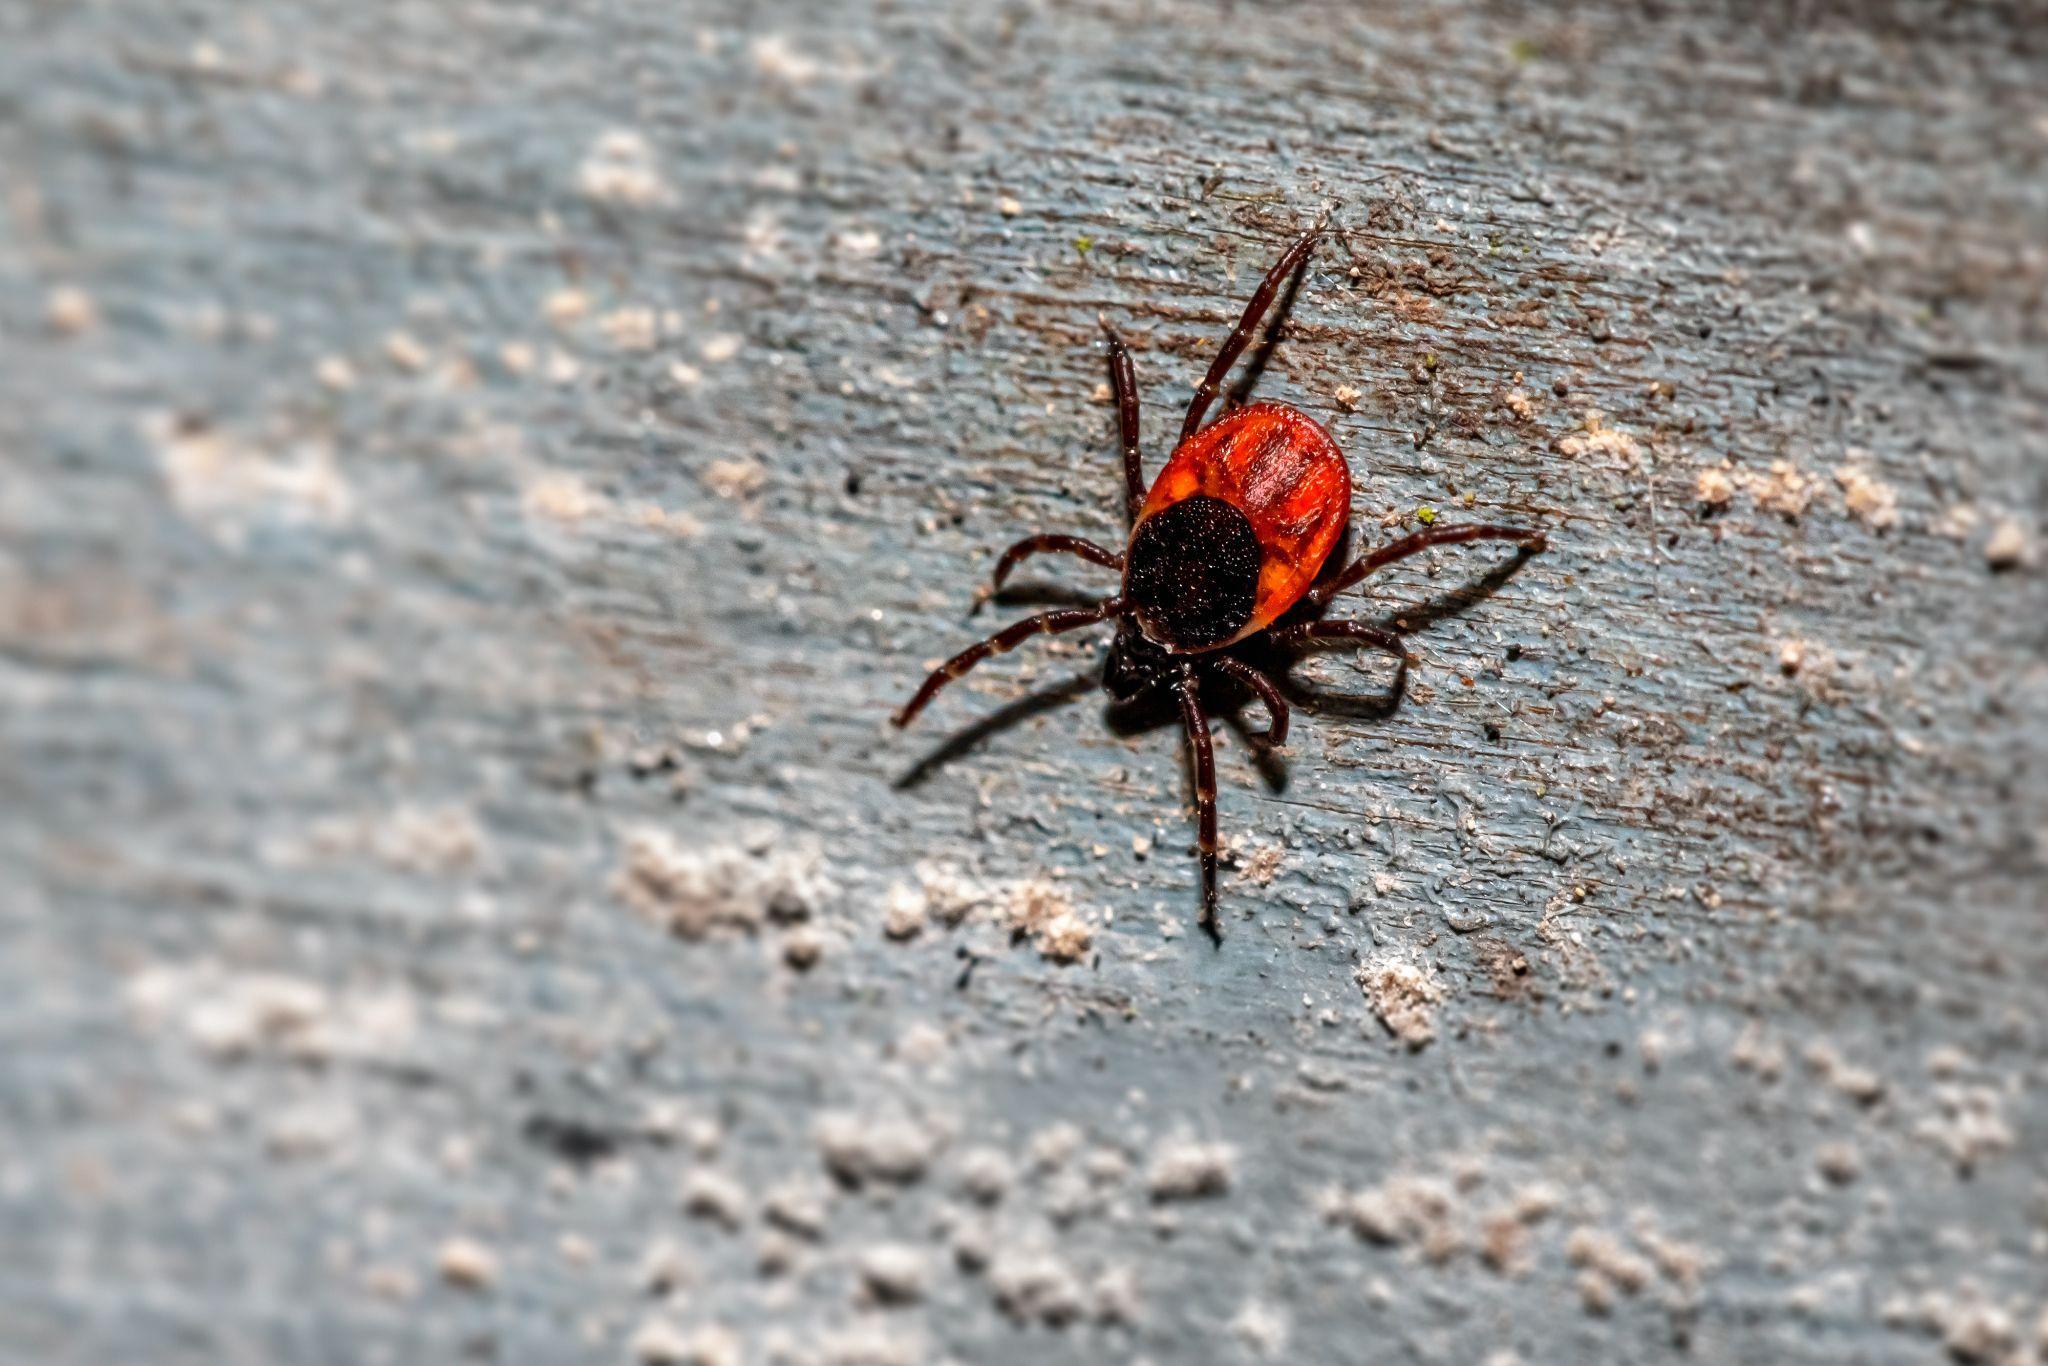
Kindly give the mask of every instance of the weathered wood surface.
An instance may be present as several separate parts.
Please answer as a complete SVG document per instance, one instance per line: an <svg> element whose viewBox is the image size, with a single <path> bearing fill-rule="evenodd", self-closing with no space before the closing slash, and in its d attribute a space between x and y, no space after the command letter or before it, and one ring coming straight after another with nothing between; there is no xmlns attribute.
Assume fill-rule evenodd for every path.
<svg viewBox="0 0 2048 1366"><path fill-rule="evenodd" d="M1809 5L1794 24L1747 7L960 4L235 5L17 5L0 14L0 776L7 891L0 968L0 1345L11 1360L774 1360L2007 1361L2048 1351L2047 591L2033 563L2045 508L2048 59L2027 8ZM1352 454L1365 541L1429 508L1549 526L1553 549L1508 577L1479 549L1388 575L1348 610L1415 621L1422 661L1393 705L1379 664L1325 655L1296 676L1367 702L1307 715L1271 784L1222 725L1223 828L1240 841L1218 952L1197 934L1180 741L1168 715L1109 719L1087 681L1101 642L1077 637L989 665L900 738L881 724L926 666L1011 609L971 609L997 546L1037 528L1114 537L1120 501L1096 315L1135 346L1153 469L1209 351L1284 238L1327 210L1343 238L1317 258L1257 391L1318 413ZM1082 962L1051 962L999 921L1041 883L1091 927ZM896 942L959 879L995 901ZM1048 564L1033 581L1094 585L1088 567Z"/></svg>

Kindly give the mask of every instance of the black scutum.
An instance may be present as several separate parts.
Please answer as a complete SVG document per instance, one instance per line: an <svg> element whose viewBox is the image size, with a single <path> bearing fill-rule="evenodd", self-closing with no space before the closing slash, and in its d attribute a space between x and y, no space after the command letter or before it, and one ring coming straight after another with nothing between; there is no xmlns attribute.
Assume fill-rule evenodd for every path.
<svg viewBox="0 0 2048 1366"><path fill-rule="evenodd" d="M1142 521L1129 547L1127 598L1145 634L1176 649L1200 649L1227 641L1249 621L1254 609L1262 554L1255 531L1246 515L1234 505L1206 495L1192 495Z"/></svg>

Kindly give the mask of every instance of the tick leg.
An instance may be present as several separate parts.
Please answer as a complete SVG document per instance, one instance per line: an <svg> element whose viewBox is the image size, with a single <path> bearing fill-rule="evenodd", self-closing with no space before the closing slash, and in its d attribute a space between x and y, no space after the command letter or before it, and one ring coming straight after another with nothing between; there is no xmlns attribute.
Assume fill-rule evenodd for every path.
<svg viewBox="0 0 2048 1366"><path fill-rule="evenodd" d="M1407 653L1402 635L1363 623L1348 621L1316 621L1273 629L1268 638L1277 646L1286 647L1324 640L1352 641L1386 650L1407 663L1414 659Z"/></svg>
<svg viewBox="0 0 2048 1366"><path fill-rule="evenodd" d="M1229 656L1219 656L1214 662L1219 669L1251 688L1261 699L1268 713L1269 724L1265 734L1253 738L1266 745L1278 747L1286 743L1289 721L1289 710L1277 687L1261 672L1240 660Z"/></svg>
<svg viewBox="0 0 2048 1366"><path fill-rule="evenodd" d="M1134 524L1146 493L1140 459L1139 399L1130 355L1119 335L1104 321L1102 325L1106 336L1113 390L1118 407L1119 431L1127 494L1127 519Z"/></svg>
<svg viewBox="0 0 2048 1366"><path fill-rule="evenodd" d="M1111 598L1088 608L1052 610L1020 621L963 650L931 673L908 702L893 716L892 723L899 728L907 726L941 689L966 673L989 655L1009 652L1025 641L1037 635L1061 633L1108 619L1122 610L1122 598Z"/></svg>
<svg viewBox="0 0 2048 1366"><path fill-rule="evenodd" d="M1007 549L1000 558L993 575L993 588L999 591L1016 565L1034 554L1047 553L1071 554L1103 567L1121 571L1124 563L1122 555L1083 538L1057 533L1046 533L1025 538Z"/></svg>
<svg viewBox="0 0 2048 1366"><path fill-rule="evenodd" d="M1201 871L1203 907L1200 925L1219 947L1221 940L1216 921L1216 890L1217 843L1215 770L1207 716L1200 702L1197 676L1190 667L1175 684L1191 750L1198 826L1198 847Z"/></svg>
<svg viewBox="0 0 2048 1366"><path fill-rule="evenodd" d="M1223 379L1250 342L1264 314L1282 285L1319 241L1323 229L1319 227L1306 232L1292 244L1268 273L1252 296L1240 321L1223 345L1197 389L1187 411L1180 437L1183 442L1197 430L1210 404L1220 390Z"/></svg>
<svg viewBox="0 0 2048 1366"><path fill-rule="evenodd" d="M1524 555L1538 553L1547 548L1547 539L1543 532L1499 525L1473 524L1433 528L1399 539L1362 556L1338 575L1313 589L1304 597L1313 604L1323 604L1379 568L1432 547L1482 540L1506 540L1520 542Z"/></svg>

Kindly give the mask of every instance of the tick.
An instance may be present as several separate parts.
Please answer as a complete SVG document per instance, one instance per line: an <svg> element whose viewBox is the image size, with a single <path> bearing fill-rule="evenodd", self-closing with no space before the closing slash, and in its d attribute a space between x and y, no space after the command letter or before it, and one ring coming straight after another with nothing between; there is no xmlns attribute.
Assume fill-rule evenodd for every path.
<svg viewBox="0 0 2048 1366"><path fill-rule="evenodd" d="M1031 638L1114 620L1117 630L1105 662L1102 686L1119 703L1161 687L1174 693L1185 728L1194 772L1204 928L1216 942L1216 786L1208 718L1200 696L1202 679L1214 671L1245 685L1262 700L1270 718L1261 745L1284 746L1290 710L1271 679L1230 651L1257 636L1280 648L1330 642L1383 649L1409 662L1401 634L1361 622L1315 619L1332 599L1379 568L1435 546L1485 540L1515 541L1524 555L1543 551L1546 537L1540 532L1497 524L1434 525L1365 553L1340 572L1316 581L1348 521L1352 484L1348 463L1331 435L1311 416L1281 403L1247 403L1204 428L1203 418L1285 281L1309 259L1321 236L1319 228L1297 239L1266 275L1194 393L1173 454L1147 491L1139 451L1139 404L1131 356L1114 330L1104 326L1119 423L1130 531L1119 552L1079 537L1053 533L1028 536L1001 554L992 579L998 591L1018 563L1037 553L1066 553L1122 574L1121 591L1088 607L1048 611L1015 623L960 652L932 672L892 720L906 727L940 690L990 656L1007 652Z"/></svg>

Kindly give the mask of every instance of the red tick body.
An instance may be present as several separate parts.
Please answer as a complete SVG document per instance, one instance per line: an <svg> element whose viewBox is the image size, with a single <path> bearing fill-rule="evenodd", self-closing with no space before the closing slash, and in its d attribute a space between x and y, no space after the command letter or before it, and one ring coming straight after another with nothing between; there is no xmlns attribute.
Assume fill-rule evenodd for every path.
<svg viewBox="0 0 2048 1366"><path fill-rule="evenodd" d="M1299 600L1342 535L1349 513L1351 482L1347 463L1330 434L1310 416L1285 405L1261 403L1244 406L1191 436L1174 453L1146 496L1133 536L1142 531L1148 520L1197 495L1216 499L1242 512L1262 552L1250 617L1225 640L1195 649L1216 649L1251 635L1273 623Z"/></svg>
<svg viewBox="0 0 2048 1366"><path fill-rule="evenodd" d="M1122 591L1090 607L1050 611L1021 621L967 648L934 670L892 720L907 726L940 689L992 654L1004 653L1033 637L1115 619L1118 629L1104 666L1103 687L1120 702L1161 686L1174 690L1186 729L1194 771L1205 929L1220 943L1214 917L1217 846L1213 754L1199 686L1206 673L1222 673L1256 692L1271 718L1264 742L1284 745L1290 714L1278 686L1229 649L1257 635L1279 647L1337 640L1382 648L1409 662L1400 634L1367 623L1315 619L1330 599L1377 568L1427 548L1476 540L1513 540L1525 555L1546 548L1542 533L1495 525L1434 526L1369 552L1332 577L1316 580L1348 521L1351 486L1349 467L1331 435L1311 417L1284 404L1249 404L1202 428L1204 414L1283 283L1305 265L1321 233L1314 230L1297 239L1265 277L1199 386L1185 416L1179 444L1149 491L1144 486L1139 451L1139 404L1129 352L1105 324L1123 455L1130 534L1122 553L1062 533L1031 536L1004 551L993 576L997 590L1018 562L1041 552L1068 553L1123 574ZM1299 619L1284 621L1298 606L1308 609Z"/></svg>

